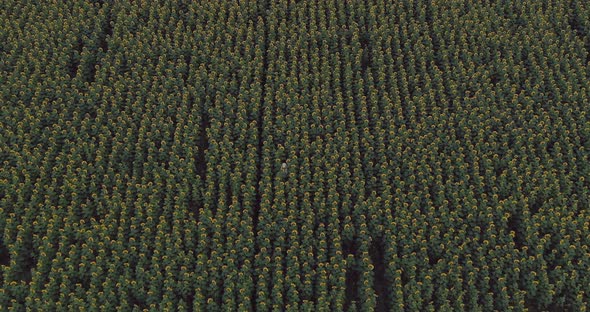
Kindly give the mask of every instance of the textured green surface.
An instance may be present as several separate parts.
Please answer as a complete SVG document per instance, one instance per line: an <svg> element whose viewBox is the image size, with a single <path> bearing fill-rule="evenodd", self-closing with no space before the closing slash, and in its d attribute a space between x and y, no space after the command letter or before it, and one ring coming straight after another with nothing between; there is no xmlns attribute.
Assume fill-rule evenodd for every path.
<svg viewBox="0 0 590 312"><path fill-rule="evenodd" d="M22 311L476 311L587 311L590 293L590 56L590 5L581 0L527 1L340 1L29 1L3 0L0 9L0 310Z"/></svg>

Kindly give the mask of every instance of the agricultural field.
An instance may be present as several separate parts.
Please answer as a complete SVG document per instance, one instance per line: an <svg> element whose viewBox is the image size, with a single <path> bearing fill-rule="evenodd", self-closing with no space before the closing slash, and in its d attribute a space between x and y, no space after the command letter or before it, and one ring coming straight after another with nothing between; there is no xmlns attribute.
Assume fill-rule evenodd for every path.
<svg viewBox="0 0 590 312"><path fill-rule="evenodd" d="M590 3L582 0L520 1L464 0L286 0L192 1L186 0L56 1L2 0L0 12L0 311L588 311L590 298Z"/></svg>

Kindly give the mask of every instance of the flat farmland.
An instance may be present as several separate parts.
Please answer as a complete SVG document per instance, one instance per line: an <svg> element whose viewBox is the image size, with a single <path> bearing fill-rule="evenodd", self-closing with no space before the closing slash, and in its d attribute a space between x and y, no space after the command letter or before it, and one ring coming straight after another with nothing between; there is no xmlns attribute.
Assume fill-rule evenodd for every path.
<svg viewBox="0 0 590 312"><path fill-rule="evenodd" d="M581 0L521 1L429 0L130 1L28 1L0 0L0 311L588 311L590 295L590 3Z"/></svg>

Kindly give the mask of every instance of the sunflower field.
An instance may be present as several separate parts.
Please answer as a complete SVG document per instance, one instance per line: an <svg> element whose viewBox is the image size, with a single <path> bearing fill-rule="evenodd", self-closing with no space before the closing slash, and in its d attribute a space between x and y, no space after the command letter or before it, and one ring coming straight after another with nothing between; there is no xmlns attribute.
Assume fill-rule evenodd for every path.
<svg viewBox="0 0 590 312"><path fill-rule="evenodd" d="M588 311L590 304L590 3L582 0L282 0L194 1L184 0L58 1L2 0L0 12L0 311Z"/></svg>

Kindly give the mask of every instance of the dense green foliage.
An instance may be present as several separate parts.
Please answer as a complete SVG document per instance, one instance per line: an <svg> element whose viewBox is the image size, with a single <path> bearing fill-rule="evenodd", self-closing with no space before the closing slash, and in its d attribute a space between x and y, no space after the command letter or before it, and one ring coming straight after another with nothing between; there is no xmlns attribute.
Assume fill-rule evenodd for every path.
<svg viewBox="0 0 590 312"><path fill-rule="evenodd" d="M434 0L128 1L34 1L0 0L0 311L425 311L587 311L590 295L590 5L583 0L523 1Z"/></svg>

